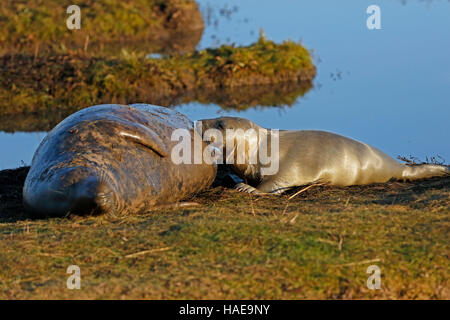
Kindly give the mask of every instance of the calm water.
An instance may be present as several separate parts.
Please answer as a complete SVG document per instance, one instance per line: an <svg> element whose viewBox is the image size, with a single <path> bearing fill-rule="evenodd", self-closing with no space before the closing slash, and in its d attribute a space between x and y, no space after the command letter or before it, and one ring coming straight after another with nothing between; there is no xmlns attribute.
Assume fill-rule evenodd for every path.
<svg viewBox="0 0 450 320"><path fill-rule="evenodd" d="M259 27L263 29L268 38L280 42L286 39L301 40L309 49L313 49L318 72L314 88L290 108L278 108L252 109L242 112L223 112L218 106L193 103L176 108L193 120L225 114L246 117L266 127L285 129L322 129L345 135L371 144L393 156L402 155L422 158L439 155L450 163L450 1L395 1L391 0L379 1L349 0L345 1L241 0L228 1L198 0L207 23L199 48L213 47L225 43L248 45L257 39ZM46 133L0 133L0 168L16 167L23 162L29 165L33 152ZM381 7L382 30L368 30L366 26L366 7L376 3Z"/></svg>

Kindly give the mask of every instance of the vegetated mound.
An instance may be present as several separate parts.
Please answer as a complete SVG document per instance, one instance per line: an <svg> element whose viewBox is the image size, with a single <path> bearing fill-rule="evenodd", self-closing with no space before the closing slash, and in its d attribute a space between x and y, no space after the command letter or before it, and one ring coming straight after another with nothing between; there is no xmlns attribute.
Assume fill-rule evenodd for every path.
<svg viewBox="0 0 450 320"><path fill-rule="evenodd" d="M88 106L103 103L133 103L139 101L156 104L167 105L181 97L191 95L199 100L203 100L205 90L232 89L241 87L263 85L267 86L290 83L295 84L294 95L290 94L284 102L293 103L292 96L297 96L305 92L311 87L316 71L309 51L299 43L288 41L278 44L262 36L255 44L245 47L237 47L226 45L216 49L209 49L181 55L167 56L160 58L148 58L144 53L128 53L124 51L120 57L111 58L97 57L86 55L54 54L38 56L18 54L0 57L0 115L9 115L64 112L66 115ZM249 99L241 99L229 104L240 107L246 104L254 105L254 96L249 91L246 95ZM275 102L269 93L263 104Z"/></svg>

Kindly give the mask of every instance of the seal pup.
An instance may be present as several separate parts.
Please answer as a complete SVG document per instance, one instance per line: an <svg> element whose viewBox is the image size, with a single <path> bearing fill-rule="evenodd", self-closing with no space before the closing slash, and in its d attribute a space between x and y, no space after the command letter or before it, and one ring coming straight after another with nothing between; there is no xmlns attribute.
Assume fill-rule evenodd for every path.
<svg viewBox="0 0 450 320"><path fill-rule="evenodd" d="M411 180L447 175L450 171L448 167L441 165L428 164L413 166L404 165L381 151L367 144L336 134L324 131L304 130L278 130L278 148L272 147L274 132L264 128L247 119L235 117L222 117L211 119L204 119L196 122L196 130L203 134L210 129L218 130L224 138L220 141L211 140L218 148L227 149L223 154L223 163L247 183L234 179L236 183L235 188L240 191L252 193L281 193L294 187L317 183L322 183L339 186L359 185L386 182L392 179ZM274 152L278 159L278 171L272 174L265 174L263 169L267 166L263 165L259 158L252 164L249 160L250 156L255 154L263 145L270 153ZM263 130L268 134L256 135L247 134L248 130L258 131ZM243 155L237 151L236 146L241 142L245 146ZM227 146L231 141L234 149L229 151ZM244 162L236 161L239 156L245 158ZM234 159L231 165L229 159Z"/></svg>
<svg viewBox="0 0 450 320"><path fill-rule="evenodd" d="M102 213L119 214L145 212L156 205L174 203L211 185L215 177L217 168L216 164L174 164L171 158L171 149L178 142L170 140L174 129L187 129L193 139L198 134L193 127L193 123L181 113L162 107L143 104L125 105L107 104L89 107L70 115L49 132L39 146L33 157L31 167L24 184L23 197L25 208L35 217L47 216L60 217L70 214L98 214Z"/></svg>

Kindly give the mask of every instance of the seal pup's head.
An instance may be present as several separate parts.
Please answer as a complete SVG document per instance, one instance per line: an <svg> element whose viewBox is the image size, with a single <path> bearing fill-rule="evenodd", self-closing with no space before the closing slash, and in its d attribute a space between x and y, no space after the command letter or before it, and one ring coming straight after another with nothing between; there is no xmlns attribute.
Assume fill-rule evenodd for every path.
<svg viewBox="0 0 450 320"><path fill-rule="evenodd" d="M267 130L248 119L236 117L220 117L212 119L203 119L195 122L195 127L197 132L202 136L204 140L223 151L223 164L230 166L232 170L242 178L256 182L261 179L259 167L258 154L260 138L260 130Z"/></svg>

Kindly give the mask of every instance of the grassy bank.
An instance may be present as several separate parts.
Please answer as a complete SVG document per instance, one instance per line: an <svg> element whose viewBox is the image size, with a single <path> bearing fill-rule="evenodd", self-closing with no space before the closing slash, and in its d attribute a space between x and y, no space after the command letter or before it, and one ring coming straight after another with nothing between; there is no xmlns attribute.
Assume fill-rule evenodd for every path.
<svg viewBox="0 0 450 320"><path fill-rule="evenodd" d="M312 298L340 298L450 299L449 262L450 177L409 183L391 183L343 188L323 187L312 188L289 200L289 196L273 197L256 197L220 187L216 187L193 198L199 205L191 208L155 210L144 215L117 218L99 217L73 217L66 219L28 220L21 207L21 188L28 168L0 172L0 269L0 298L185 298L189 299L208 298L276 298L289 299ZM66 290L67 267L73 263L81 267L81 290ZM368 266L373 264L381 267L381 290L370 291L366 286Z"/></svg>
<svg viewBox="0 0 450 320"><path fill-rule="evenodd" d="M91 105L102 103L129 103L141 101L157 104L166 105L168 100L187 95L191 92L256 85L269 85L292 82L301 85L303 92L312 85L316 70L308 51L300 44L288 41L279 45L262 37L255 44L245 47L223 46L219 48L199 51L183 55L168 56L161 58L146 58L144 54L123 52L119 58L104 58L86 55L44 55L40 56L24 55L6 55L0 58L0 115L9 115L62 112L70 113Z"/></svg>
<svg viewBox="0 0 450 320"><path fill-rule="evenodd" d="M81 12L81 30L69 30L66 25L66 20L70 15L65 12L68 6L75 4L71 0L27 0L25 1L7 1L0 6L0 48L0 53L19 51L23 51L35 54L41 52L57 52L97 50L116 42L133 42L144 41L148 43L170 37L177 33L187 34L203 30L203 19L194 0L130 0L126 1L112 0L80 0L76 2Z"/></svg>

